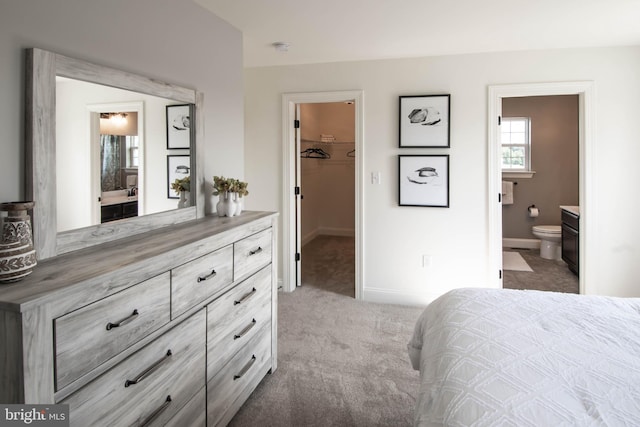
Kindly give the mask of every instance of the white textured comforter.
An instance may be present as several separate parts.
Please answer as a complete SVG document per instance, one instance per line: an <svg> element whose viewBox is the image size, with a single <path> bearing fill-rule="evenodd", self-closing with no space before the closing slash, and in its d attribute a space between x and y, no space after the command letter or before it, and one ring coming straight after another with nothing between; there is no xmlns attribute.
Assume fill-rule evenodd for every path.
<svg viewBox="0 0 640 427"><path fill-rule="evenodd" d="M617 425L640 426L640 299L629 299L531 291L480 289L458 289L443 295L428 306L416 324L414 335L408 346L413 367L420 370L421 382L414 423L420 426L582 426Z"/></svg>

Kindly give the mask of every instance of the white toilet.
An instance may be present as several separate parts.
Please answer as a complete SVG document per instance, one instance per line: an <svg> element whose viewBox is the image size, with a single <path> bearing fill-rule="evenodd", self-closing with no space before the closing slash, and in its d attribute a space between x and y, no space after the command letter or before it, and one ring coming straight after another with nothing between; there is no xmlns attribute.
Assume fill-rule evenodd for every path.
<svg viewBox="0 0 640 427"><path fill-rule="evenodd" d="M532 227L532 234L541 240L540 255L543 259L561 260L561 238L562 234L560 225L538 225Z"/></svg>

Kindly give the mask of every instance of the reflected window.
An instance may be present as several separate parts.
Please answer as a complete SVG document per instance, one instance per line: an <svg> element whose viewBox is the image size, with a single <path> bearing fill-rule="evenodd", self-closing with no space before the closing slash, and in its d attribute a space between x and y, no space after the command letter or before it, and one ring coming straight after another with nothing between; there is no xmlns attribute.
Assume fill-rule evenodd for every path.
<svg viewBox="0 0 640 427"><path fill-rule="evenodd" d="M126 162L127 168L137 168L139 165L139 149L138 136L126 136L125 145L126 143Z"/></svg>

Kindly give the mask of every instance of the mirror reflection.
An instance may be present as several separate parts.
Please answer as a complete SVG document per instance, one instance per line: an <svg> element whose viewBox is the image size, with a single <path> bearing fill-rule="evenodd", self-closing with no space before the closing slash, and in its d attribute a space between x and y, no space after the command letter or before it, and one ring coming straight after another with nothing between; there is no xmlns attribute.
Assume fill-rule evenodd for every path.
<svg viewBox="0 0 640 427"><path fill-rule="evenodd" d="M168 143L167 106L185 105L173 100L67 78L56 77L56 188L57 192L58 232L76 229L107 222L176 209L177 205L176 195L167 194L168 181L167 162L171 156L190 156L190 140L176 148L171 148Z"/></svg>
<svg viewBox="0 0 640 427"><path fill-rule="evenodd" d="M101 223L138 216L138 174L139 142L137 120L137 112L110 112L108 113L100 113L100 160L101 208L100 217Z"/></svg>

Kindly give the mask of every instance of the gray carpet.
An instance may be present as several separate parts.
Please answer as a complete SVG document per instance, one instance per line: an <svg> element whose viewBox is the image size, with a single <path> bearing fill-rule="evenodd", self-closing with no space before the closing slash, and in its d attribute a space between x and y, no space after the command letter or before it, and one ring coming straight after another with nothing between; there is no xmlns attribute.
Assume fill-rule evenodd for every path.
<svg viewBox="0 0 640 427"><path fill-rule="evenodd" d="M356 300L345 294L353 293L353 259L350 263L341 254L352 245L352 239L338 238L334 246L320 237L307 245L303 254L303 286L292 293L279 293L279 347L278 368L275 373L267 376L231 422L229 426L412 426L414 405L419 383L419 373L412 370L405 347L422 308L367 303Z"/></svg>
<svg viewBox="0 0 640 427"><path fill-rule="evenodd" d="M249 426L364 426L411 426L413 419L413 410L419 382L419 374L411 368L405 347L422 308L368 303L354 300L354 238L319 236L303 248L303 286L292 293L279 293L279 347L278 370L265 378L229 425L234 427ZM562 262L541 259L536 251L518 250L534 272L504 271L504 288L551 290L576 293L578 280Z"/></svg>
<svg viewBox="0 0 640 427"><path fill-rule="evenodd" d="M508 249L511 251L518 251L534 272L504 270L503 287L509 289L525 289L571 293L579 293L579 278L571 272L564 261L556 260L547 260L540 257L538 250L518 249Z"/></svg>

